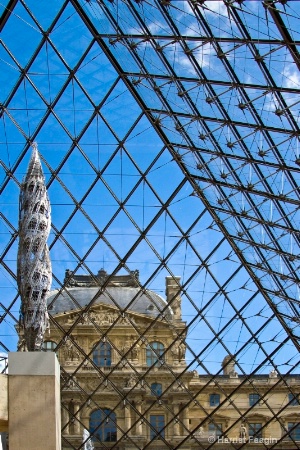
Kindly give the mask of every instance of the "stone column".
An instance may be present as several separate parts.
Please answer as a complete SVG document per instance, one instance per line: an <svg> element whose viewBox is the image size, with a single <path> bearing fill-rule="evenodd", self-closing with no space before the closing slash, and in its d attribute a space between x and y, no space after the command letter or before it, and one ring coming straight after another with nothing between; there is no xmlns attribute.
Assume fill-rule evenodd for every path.
<svg viewBox="0 0 300 450"><path fill-rule="evenodd" d="M167 301L171 303L171 307L173 311L175 320L181 320L181 306L180 285L180 277L172 277L168 276L167 278L166 276L166 291Z"/></svg>
<svg viewBox="0 0 300 450"><path fill-rule="evenodd" d="M62 425L63 431L61 432L65 435L69 435L69 414L66 408L64 407L67 405L62 405L61 411L62 419Z"/></svg>
<svg viewBox="0 0 300 450"><path fill-rule="evenodd" d="M183 434L186 435L188 434L189 426L189 410L188 408L184 408L183 413Z"/></svg>
<svg viewBox="0 0 300 450"><path fill-rule="evenodd" d="M141 401L137 402L136 403L137 415L136 413L137 421L135 427L135 431L137 436L142 436L142 422L141 424L142 418L141 414L142 412L142 406Z"/></svg>
<svg viewBox="0 0 300 450"><path fill-rule="evenodd" d="M174 436L179 436L180 432L180 421L178 415L177 418L174 418L174 422L173 429ZM179 409L179 405L177 404L175 404L174 407L174 413L175 415L178 414Z"/></svg>
<svg viewBox="0 0 300 450"><path fill-rule="evenodd" d="M124 408L125 424L125 431L128 431L130 429L131 425L131 414L130 405L127 404Z"/></svg>
<svg viewBox="0 0 300 450"><path fill-rule="evenodd" d="M81 434L80 428L81 429L80 423L81 413L79 410L80 410L80 404L76 403L74 403L74 434L79 435Z"/></svg>
<svg viewBox="0 0 300 450"><path fill-rule="evenodd" d="M12 450L61 450L61 417L60 394L60 370L58 361L55 353L51 352L17 352L8 354L9 380L8 396L9 414L9 445Z"/></svg>

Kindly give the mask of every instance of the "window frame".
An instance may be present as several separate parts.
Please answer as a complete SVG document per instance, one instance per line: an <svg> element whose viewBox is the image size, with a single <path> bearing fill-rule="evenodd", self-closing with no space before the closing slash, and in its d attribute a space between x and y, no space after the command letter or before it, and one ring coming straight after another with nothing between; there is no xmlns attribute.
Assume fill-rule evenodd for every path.
<svg viewBox="0 0 300 450"><path fill-rule="evenodd" d="M249 396L249 404L250 408L252 406L258 405L261 399L261 398L260 394L256 393L250 393Z"/></svg>
<svg viewBox="0 0 300 450"><path fill-rule="evenodd" d="M162 384L160 383L155 382L150 385L151 393L151 395L158 396L162 395Z"/></svg>
<svg viewBox="0 0 300 450"><path fill-rule="evenodd" d="M288 436L289 438L294 440L295 441L300 441L300 422L288 422ZM292 430L290 429L295 428Z"/></svg>
<svg viewBox="0 0 300 450"><path fill-rule="evenodd" d="M147 367L155 366L159 366L164 359L163 355L165 350L165 348L164 344L158 341L151 341L146 347L146 361Z"/></svg>
<svg viewBox="0 0 300 450"><path fill-rule="evenodd" d="M93 361L97 367L111 367L112 359L112 348L109 342L105 341L105 342L101 341L94 347L92 355Z"/></svg>
<svg viewBox="0 0 300 450"><path fill-rule="evenodd" d="M216 393L211 393L209 396L209 404L211 407L215 407L220 405L220 394Z"/></svg>
<svg viewBox="0 0 300 450"><path fill-rule="evenodd" d="M252 437L255 439L262 439L263 437L263 433L262 426L263 426L262 422L249 422L248 425L248 432L249 438Z"/></svg>
<svg viewBox="0 0 300 450"><path fill-rule="evenodd" d="M165 416L162 414L151 414L149 418L150 428L150 439L158 439L165 438Z"/></svg>
<svg viewBox="0 0 300 450"><path fill-rule="evenodd" d="M289 406L298 406L300 405L299 398L299 394L297 394L289 393L288 396L288 400Z"/></svg>
<svg viewBox="0 0 300 450"><path fill-rule="evenodd" d="M108 408L100 408L91 412L89 419L89 431L91 438L93 442L117 442L117 420L116 415L113 411Z"/></svg>

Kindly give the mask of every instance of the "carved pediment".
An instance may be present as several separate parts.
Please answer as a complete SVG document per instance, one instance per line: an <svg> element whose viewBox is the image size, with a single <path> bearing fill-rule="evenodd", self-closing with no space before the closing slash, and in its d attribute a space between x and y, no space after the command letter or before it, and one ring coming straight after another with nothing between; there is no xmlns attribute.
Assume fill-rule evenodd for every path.
<svg viewBox="0 0 300 450"><path fill-rule="evenodd" d="M115 308L102 304L92 307L88 312L84 313L80 316L80 311L71 311L55 316L59 323L63 323L67 325L72 325L77 320L79 326L109 326L113 324L117 326L128 326L137 325L141 327L146 325L153 319L146 317L140 316L136 314L127 313L123 314Z"/></svg>

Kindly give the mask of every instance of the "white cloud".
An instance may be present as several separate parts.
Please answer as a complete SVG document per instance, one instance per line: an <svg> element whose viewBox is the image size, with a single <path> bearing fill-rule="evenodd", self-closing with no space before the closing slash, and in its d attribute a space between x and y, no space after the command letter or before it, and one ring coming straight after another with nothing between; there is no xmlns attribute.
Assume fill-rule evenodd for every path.
<svg viewBox="0 0 300 450"><path fill-rule="evenodd" d="M299 89L300 87L300 78L299 71L295 70L291 70L291 68L287 66L288 67L285 67L282 75L284 76L284 81L283 83L284 87L291 88L295 88Z"/></svg>
<svg viewBox="0 0 300 450"><path fill-rule="evenodd" d="M228 11L223 1L219 0L207 0L206 2L205 0L204 7L208 8L205 10L209 13L211 13L215 14L215 13L228 17Z"/></svg>

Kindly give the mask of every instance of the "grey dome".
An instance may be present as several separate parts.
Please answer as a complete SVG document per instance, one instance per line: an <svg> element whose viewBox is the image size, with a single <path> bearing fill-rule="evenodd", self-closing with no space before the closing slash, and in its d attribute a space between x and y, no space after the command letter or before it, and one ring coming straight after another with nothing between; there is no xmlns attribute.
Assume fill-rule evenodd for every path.
<svg viewBox="0 0 300 450"><path fill-rule="evenodd" d="M67 288L59 294L57 290L51 292L47 300L49 306L54 299L53 305L49 308L49 312L54 315L60 313L72 311L83 308L87 305L94 299L93 305L104 304L117 307L123 310L130 304L127 310L133 312L146 315L150 317L156 317L165 309L164 313L167 318L172 319L173 313L170 307L166 308L167 304L163 298L154 292L149 290L142 291L141 289L135 287L113 286L108 286L103 293L100 287L77 287Z"/></svg>

